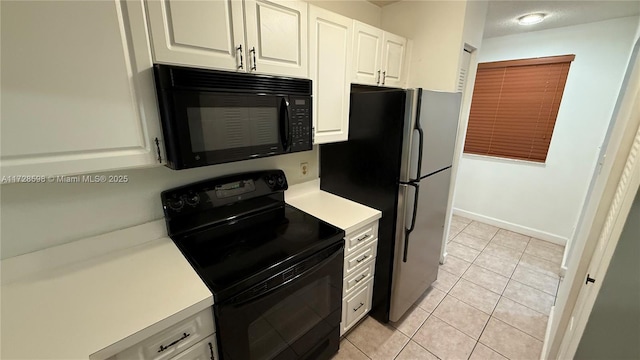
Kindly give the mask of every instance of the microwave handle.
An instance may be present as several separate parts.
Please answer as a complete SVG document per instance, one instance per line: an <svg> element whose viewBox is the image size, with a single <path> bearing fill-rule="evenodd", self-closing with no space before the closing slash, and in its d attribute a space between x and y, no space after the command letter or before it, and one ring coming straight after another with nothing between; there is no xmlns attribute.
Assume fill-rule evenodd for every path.
<svg viewBox="0 0 640 360"><path fill-rule="evenodd" d="M283 97L281 100L280 113L280 130L282 146L285 151L288 151L290 145L289 140L290 140L289 136L290 128L289 107L289 103L287 99Z"/></svg>

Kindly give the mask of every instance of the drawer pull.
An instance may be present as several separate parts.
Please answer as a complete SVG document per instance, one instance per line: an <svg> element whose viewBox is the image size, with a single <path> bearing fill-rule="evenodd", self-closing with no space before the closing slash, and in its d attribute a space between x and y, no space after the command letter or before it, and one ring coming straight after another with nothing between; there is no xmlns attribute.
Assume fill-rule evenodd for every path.
<svg viewBox="0 0 640 360"><path fill-rule="evenodd" d="M356 259L357 263L360 263L369 257L370 256L366 255L364 256L360 259Z"/></svg>
<svg viewBox="0 0 640 360"><path fill-rule="evenodd" d="M363 274L360 278L356 279L355 278L355 283L358 283L363 280L363 279L367 277L367 275Z"/></svg>
<svg viewBox="0 0 640 360"><path fill-rule="evenodd" d="M211 342L208 342L208 344L210 352L210 360L215 360L213 348L213 346Z"/></svg>
<svg viewBox="0 0 640 360"><path fill-rule="evenodd" d="M360 242L364 240L365 240L371 236L368 234L367 234L362 237L357 239L358 242Z"/></svg>
<svg viewBox="0 0 640 360"><path fill-rule="evenodd" d="M170 347L175 345L180 342L184 340L188 337L190 336L190 334L185 332L182 337L174 341L168 345L166 346L160 345L160 347L158 351L156 352L160 353L166 350Z"/></svg>
<svg viewBox="0 0 640 360"><path fill-rule="evenodd" d="M364 303L362 302L360 302L359 306L358 306L352 310L354 311L354 312L358 310L363 306L364 306Z"/></svg>

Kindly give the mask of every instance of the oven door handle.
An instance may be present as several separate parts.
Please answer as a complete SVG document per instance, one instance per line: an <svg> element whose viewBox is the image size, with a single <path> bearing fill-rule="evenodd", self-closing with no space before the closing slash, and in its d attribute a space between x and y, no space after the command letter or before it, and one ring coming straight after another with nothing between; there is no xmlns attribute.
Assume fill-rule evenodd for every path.
<svg viewBox="0 0 640 360"><path fill-rule="evenodd" d="M343 252L344 246L342 243L341 246L330 253L330 255L326 255L326 250L319 254L306 259L301 263L295 265L274 275L268 279L254 286L240 294L234 297L227 302L222 303L225 305L233 304L234 305L241 305L266 296L276 291L290 283L313 274L319 269L339 257L343 257L344 251ZM279 277L283 279L287 276L286 275L297 267L306 262L309 262L320 257L324 257L325 259L299 274L295 274L277 285L270 288L266 287L266 284L272 279Z"/></svg>
<svg viewBox="0 0 640 360"><path fill-rule="evenodd" d="M290 136L289 138L290 132L289 103L289 101L284 97L282 97L280 105L280 125L279 123L280 128L281 142L283 149L285 152L289 151L290 143Z"/></svg>

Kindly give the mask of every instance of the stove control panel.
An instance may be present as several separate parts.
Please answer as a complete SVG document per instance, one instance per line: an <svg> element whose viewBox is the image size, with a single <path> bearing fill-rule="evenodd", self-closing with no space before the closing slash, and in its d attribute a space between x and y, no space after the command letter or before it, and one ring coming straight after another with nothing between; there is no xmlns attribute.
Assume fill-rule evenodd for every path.
<svg viewBox="0 0 640 360"><path fill-rule="evenodd" d="M203 181L162 192L161 199L166 217L196 213L219 208L221 213L231 210L227 206L238 202L257 199L253 201L281 201L273 199L279 199L283 202L283 192L288 189L288 184L283 170L267 170L262 171L232 175ZM258 200L267 196L269 200Z"/></svg>

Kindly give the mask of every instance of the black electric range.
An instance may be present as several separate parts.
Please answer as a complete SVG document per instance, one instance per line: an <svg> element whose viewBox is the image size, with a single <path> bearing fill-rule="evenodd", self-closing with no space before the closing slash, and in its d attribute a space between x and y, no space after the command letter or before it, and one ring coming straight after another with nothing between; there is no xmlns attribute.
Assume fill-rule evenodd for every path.
<svg viewBox="0 0 640 360"><path fill-rule="evenodd" d="M272 170L226 176L196 183L165 191L161 195L169 235L202 279L213 293L217 333L221 359L327 359L337 351L341 308L344 231L284 203L284 191L288 187L283 171Z"/></svg>

